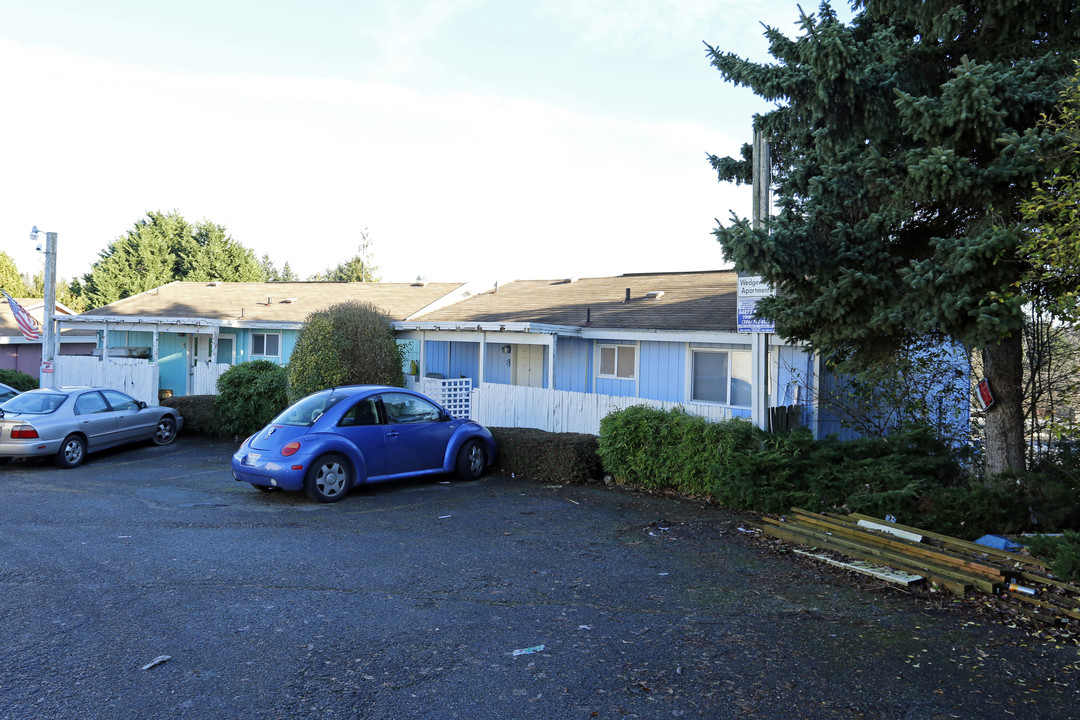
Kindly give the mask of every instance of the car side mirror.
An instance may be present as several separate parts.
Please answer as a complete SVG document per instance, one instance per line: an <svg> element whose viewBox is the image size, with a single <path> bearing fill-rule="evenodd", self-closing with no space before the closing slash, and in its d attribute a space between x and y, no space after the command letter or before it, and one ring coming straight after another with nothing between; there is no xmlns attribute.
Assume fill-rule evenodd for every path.
<svg viewBox="0 0 1080 720"><path fill-rule="evenodd" d="M142 409L146 409L148 406L146 402L144 401L138 401L138 406L140 410Z"/></svg>

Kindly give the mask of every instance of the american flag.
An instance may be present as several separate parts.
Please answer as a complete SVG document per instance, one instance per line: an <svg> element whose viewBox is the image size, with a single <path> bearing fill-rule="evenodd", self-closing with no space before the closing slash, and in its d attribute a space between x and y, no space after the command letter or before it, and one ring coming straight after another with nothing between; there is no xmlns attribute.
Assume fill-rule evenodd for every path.
<svg viewBox="0 0 1080 720"><path fill-rule="evenodd" d="M40 340L42 337L42 331L40 326L36 320L18 303L5 291L0 290L7 302L22 333L27 340Z"/></svg>

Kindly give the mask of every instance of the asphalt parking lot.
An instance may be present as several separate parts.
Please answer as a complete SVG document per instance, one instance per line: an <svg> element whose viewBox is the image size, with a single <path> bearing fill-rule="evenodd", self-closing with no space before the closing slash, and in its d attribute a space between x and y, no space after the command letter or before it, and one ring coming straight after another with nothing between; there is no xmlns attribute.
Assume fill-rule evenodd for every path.
<svg viewBox="0 0 1080 720"><path fill-rule="evenodd" d="M0 464L0 719L83 718L689 718L1071 718L1080 713L1080 657L1075 646L1048 645L979 615L927 604L885 589L858 588L812 566L767 554L741 530L742 520L715 507L595 486L565 486L494 476L470 483L437 480L360 489L335 505L314 505L302 494L262 493L232 480L227 466L233 445L185 437L172 447L133 447L93 456L81 469L61 470L40 462Z"/></svg>

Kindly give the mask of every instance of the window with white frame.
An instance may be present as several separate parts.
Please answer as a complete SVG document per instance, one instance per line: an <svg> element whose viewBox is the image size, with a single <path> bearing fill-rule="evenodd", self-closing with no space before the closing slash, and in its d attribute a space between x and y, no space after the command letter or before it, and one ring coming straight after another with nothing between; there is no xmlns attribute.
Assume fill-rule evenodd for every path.
<svg viewBox="0 0 1080 720"><path fill-rule="evenodd" d="M751 355L749 351L701 349L694 349L691 354L691 401L708 402L740 407L750 407L752 403L751 380Z"/></svg>
<svg viewBox="0 0 1080 720"><path fill-rule="evenodd" d="M275 358L280 357L280 333L273 333L253 332L251 336L252 351L250 355L254 358Z"/></svg>
<svg viewBox="0 0 1080 720"><path fill-rule="evenodd" d="M599 356L598 377L632 380L636 378L636 346L630 345L599 345Z"/></svg>

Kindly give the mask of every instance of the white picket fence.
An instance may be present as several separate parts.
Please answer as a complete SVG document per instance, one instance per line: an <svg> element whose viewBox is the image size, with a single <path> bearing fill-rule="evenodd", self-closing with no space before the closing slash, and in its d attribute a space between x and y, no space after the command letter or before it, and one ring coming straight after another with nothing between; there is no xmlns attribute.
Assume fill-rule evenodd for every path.
<svg viewBox="0 0 1080 720"><path fill-rule="evenodd" d="M226 363L215 363L203 361L195 364L192 370L192 388L190 394L195 395L217 395L217 379L232 366Z"/></svg>
<svg viewBox="0 0 1080 720"><path fill-rule="evenodd" d="M664 402L634 397L600 395L518 386L485 383L473 392L473 419L489 427L529 427L555 432L573 432L599 435L601 418L612 412L636 405L645 405L663 410L681 407L689 413L713 421L729 419L734 415L729 408L693 403Z"/></svg>
<svg viewBox="0 0 1080 720"><path fill-rule="evenodd" d="M108 358L103 361L98 357L61 355L56 359L53 386L66 386L93 385L108 387L124 392L136 399L144 401L150 405L157 405L159 384L158 367L147 360L126 358Z"/></svg>

